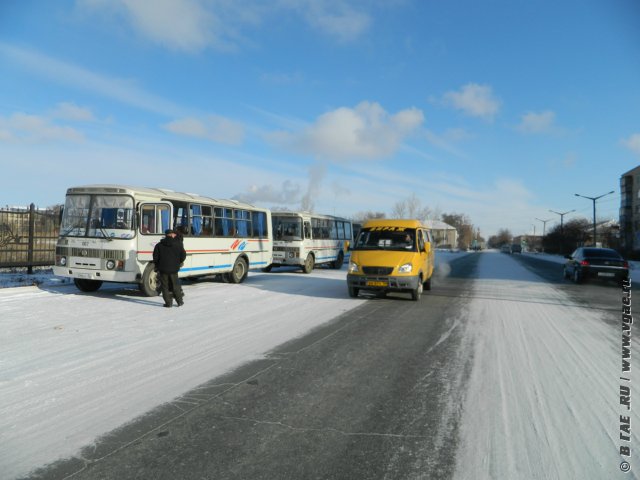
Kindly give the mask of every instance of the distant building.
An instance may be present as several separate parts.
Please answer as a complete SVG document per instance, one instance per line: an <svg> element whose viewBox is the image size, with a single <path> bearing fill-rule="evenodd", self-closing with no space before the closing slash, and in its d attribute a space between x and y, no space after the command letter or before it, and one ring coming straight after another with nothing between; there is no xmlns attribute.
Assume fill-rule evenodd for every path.
<svg viewBox="0 0 640 480"><path fill-rule="evenodd" d="M435 244L436 248L457 248L458 233L454 227L444 222L437 220L426 220L426 226L431 229L431 231Z"/></svg>
<svg viewBox="0 0 640 480"><path fill-rule="evenodd" d="M619 216L620 236L620 246L624 251L629 252L640 249L640 165L622 175L620 179L621 200Z"/></svg>

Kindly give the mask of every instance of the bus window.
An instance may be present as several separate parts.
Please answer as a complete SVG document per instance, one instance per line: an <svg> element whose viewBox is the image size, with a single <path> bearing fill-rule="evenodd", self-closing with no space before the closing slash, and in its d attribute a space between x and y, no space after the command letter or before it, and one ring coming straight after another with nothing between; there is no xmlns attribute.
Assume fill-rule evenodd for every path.
<svg viewBox="0 0 640 480"><path fill-rule="evenodd" d="M262 212L252 212L253 221L252 222L252 237L263 238L267 237L266 213Z"/></svg>
<svg viewBox="0 0 640 480"><path fill-rule="evenodd" d="M337 224L338 236L337 238L340 239L345 239L344 222L340 221L337 221L336 224Z"/></svg>
<svg viewBox="0 0 640 480"><path fill-rule="evenodd" d="M250 212L243 210L234 210L235 217L236 221L237 235L240 237L248 237L250 229Z"/></svg>
<svg viewBox="0 0 640 480"><path fill-rule="evenodd" d="M141 209L140 232L144 234L163 234L165 230L169 228L170 222L170 210L168 205L160 204L144 204Z"/></svg>
<svg viewBox="0 0 640 480"><path fill-rule="evenodd" d="M346 222L344 223L345 233L345 239L350 240L352 239L352 231L351 224L350 222Z"/></svg>
<svg viewBox="0 0 640 480"><path fill-rule="evenodd" d="M190 233L195 236L201 236L203 227L202 222L202 206L197 204L190 204L190 210L191 224Z"/></svg>
<svg viewBox="0 0 640 480"><path fill-rule="evenodd" d="M212 207L204 205L202 207L202 235L205 236L209 236L209 237L213 235L213 222Z"/></svg>
<svg viewBox="0 0 640 480"><path fill-rule="evenodd" d="M223 208L219 207L215 209L215 232L216 236L235 236L235 232L233 216L233 210L229 208Z"/></svg>

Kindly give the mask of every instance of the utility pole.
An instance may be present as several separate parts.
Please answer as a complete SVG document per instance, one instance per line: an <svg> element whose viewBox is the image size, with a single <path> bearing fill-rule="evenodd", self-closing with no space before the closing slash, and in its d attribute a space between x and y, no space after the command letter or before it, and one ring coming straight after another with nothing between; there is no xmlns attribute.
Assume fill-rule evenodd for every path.
<svg viewBox="0 0 640 480"><path fill-rule="evenodd" d="M544 253L544 243L543 245L545 234L546 236L546 223L550 221L552 219L549 219L543 220L536 217L536 220L541 221L543 224L543 232L541 244L542 249L542 253Z"/></svg>
<svg viewBox="0 0 640 480"><path fill-rule="evenodd" d="M615 191L611 191L609 192L601 195L597 197L590 197L578 194L573 194L576 196L588 199L592 201L593 203L593 245L595 248L596 244L596 200L597 200L607 195L615 193L613 192Z"/></svg>
<svg viewBox="0 0 640 480"><path fill-rule="evenodd" d="M563 254L564 252L564 243L563 222L563 217L567 214L574 212L575 212L575 208L574 210L569 211L561 213L562 212L557 212L552 210L548 210L551 212L560 215L561 221L561 244L560 248L561 252L559 253Z"/></svg>

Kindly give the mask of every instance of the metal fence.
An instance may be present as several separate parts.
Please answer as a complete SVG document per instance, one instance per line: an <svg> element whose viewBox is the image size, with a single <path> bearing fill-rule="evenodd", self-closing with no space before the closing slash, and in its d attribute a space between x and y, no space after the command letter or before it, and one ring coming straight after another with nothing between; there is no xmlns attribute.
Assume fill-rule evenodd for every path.
<svg viewBox="0 0 640 480"><path fill-rule="evenodd" d="M0 209L0 268L15 267L27 267L30 274L34 266L50 266L55 264L55 248L59 230L59 212L52 210L41 210L37 209L33 203L29 208L14 208Z"/></svg>

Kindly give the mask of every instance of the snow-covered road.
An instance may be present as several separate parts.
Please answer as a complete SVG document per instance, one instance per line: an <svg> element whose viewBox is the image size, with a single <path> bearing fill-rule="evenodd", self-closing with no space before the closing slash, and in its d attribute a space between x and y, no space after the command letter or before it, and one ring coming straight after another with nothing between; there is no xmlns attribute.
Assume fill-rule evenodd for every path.
<svg viewBox="0 0 640 480"><path fill-rule="evenodd" d="M618 398L621 373L621 328L611 328L611 320L619 323L621 314L606 310L587 309L568 296L566 292L542 281L509 255L488 253L481 256L470 302L467 306L467 343L474 360L461 423L461 446L457 455L456 478L473 480L488 479L590 479L637 478L640 471L639 438L637 429L633 430L630 443L619 439L619 415L631 415L631 425L640 425L637 411L628 411L619 405ZM617 468L622 460L617 452L620 445L632 445L632 459L625 459L636 469L625 475ZM614 286L596 286L610 293L612 309L621 308L622 291ZM640 377L633 369L631 385L636 392Z"/></svg>
<svg viewBox="0 0 640 480"><path fill-rule="evenodd" d="M367 301L347 298L345 271L318 269L308 276L297 272L251 273L245 284L233 285L207 281L185 284L185 307L164 310L161 298L143 298L136 290L113 284L94 294L79 294L72 285L51 285L0 289L0 477L12 480L50 462L77 454L81 448L92 444L97 438L217 376L263 355L278 345L306 333ZM618 403L621 349L619 322L620 290L614 287L601 287L612 294L611 309L589 309L566 289L546 282L523 266L516 257L493 252L480 253L475 277L468 291L461 293L462 312L455 324L463 339L456 364L472 364L468 384L464 385L458 447L455 457L455 479L571 479L640 478L639 439L635 429L640 419L631 408L631 442L619 441L619 416L624 412ZM631 473L620 473L619 445L632 446ZM439 276L448 273L446 262L463 254L439 254ZM632 398L637 398L640 379L633 367L631 373ZM428 305L429 293L421 301ZM633 339L632 352L638 351Z"/></svg>
<svg viewBox="0 0 640 480"><path fill-rule="evenodd" d="M25 474L33 468L72 455L101 435L233 368L261 356L281 343L305 333L366 301L347 297L345 270L318 269L308 276L299 272L251 273L245 283L236 285L205 281L185 285L185 307L165 309L161 298L142 298L137 290L116 285L104 287L96 294L81 294L71 285L59 287L28 287L0 289L0 436L0 478L8 479Z"/></svg>

